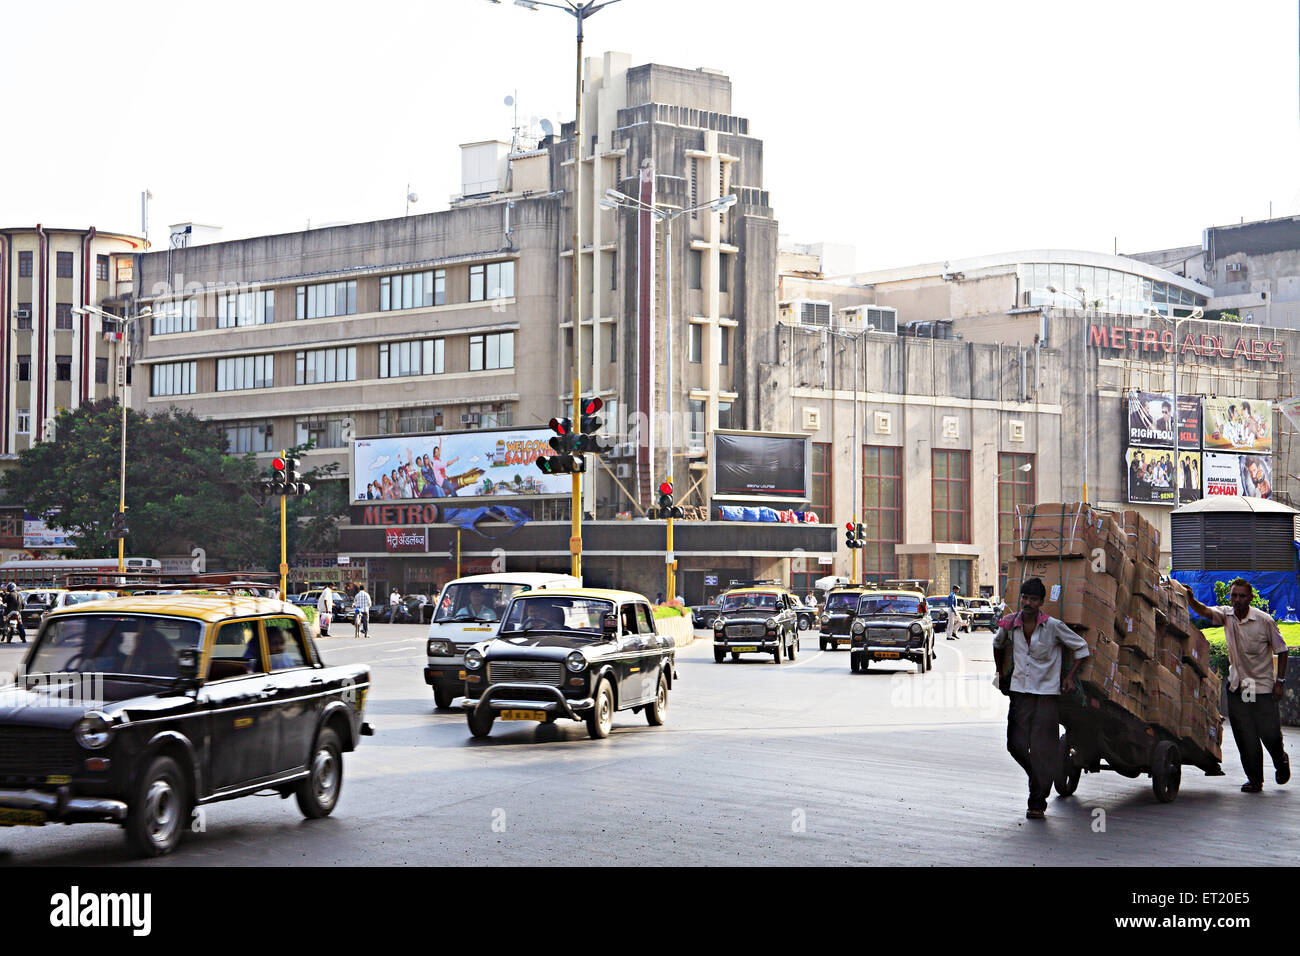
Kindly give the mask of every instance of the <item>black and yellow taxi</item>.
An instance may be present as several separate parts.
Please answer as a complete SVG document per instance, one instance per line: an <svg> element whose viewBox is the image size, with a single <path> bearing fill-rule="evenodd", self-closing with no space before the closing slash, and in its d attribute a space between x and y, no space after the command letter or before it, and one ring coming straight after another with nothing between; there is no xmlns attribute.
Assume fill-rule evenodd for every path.
<svg viewBox="0 0 1300 956"><path fill-rule="evenodd" d="M851 627L850 670L854 673L867 670L873 661L905 661L914 663L919 674L931 669L934 656L934 630L925 595L920 591L896 589L866 590L861 594Z"/></svg>
<svg viewBox="0 0 1300 956"><path fill-rule="evenodd" d="M658 633L649 599L635 592L588 588L558 588L518 592L507 605L495 638L475 644L464 652L465 695L459 704L466 712L470 733L478 739L489 735L496 720L552 723L562 718L585 722L591 739L608 737L616 711L643 713L649 725L658 726L666 721L669 692L676 682L674 639Z"/></svg>
<svg viewBox="0 0 1300 956"><path fill-rule="evenodd" d="M714 662L721 664L729 653L734 662L743 654L770 654L776 663L796 658L799 645L798 611L803 607L796 595L782 587L773 585L732 588L718 598L719 613L713 623Z"/></svg>
<svg viewBox="0 0 1300 956"><path fill-rule="evenodd" d="M841 644L849 644L851 640L850 628L856 616L861 596L869 590L865 585L848 584L831 588L827 593L824 606L820 617L819 646L821 650L837 650Z"/></svg>
<svg viewBox="0 0 1300 956"><path fill-rule="evenodd" d="M109 821L123 826L129 846L144 856L157 856L174 850L200 806L265 791L294 797L306 818L321 818L333 812L342 787L343 759L371 729L362 719L371 677L367 665L326 666L298 608L279 600L214 593L123 597L63 608L47 614L11 685L0 689L0 826Z"/></svg>

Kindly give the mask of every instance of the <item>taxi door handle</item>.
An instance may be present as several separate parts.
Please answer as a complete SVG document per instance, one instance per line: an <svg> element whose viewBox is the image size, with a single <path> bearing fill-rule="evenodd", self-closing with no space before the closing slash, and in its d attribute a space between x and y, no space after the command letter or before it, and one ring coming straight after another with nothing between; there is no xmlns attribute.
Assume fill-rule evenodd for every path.
<svg viewBox="0 0 1300 956"><path fill-rule="evenodd" d="M263 687L260 691L260 696L264 698L274 697L277 692L277 688L275 684L270 684Z"/></svg>

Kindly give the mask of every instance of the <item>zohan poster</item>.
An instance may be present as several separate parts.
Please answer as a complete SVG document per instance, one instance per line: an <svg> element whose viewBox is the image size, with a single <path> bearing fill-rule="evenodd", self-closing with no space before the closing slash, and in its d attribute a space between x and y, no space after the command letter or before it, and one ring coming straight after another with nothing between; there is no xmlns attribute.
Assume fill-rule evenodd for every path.
<svg viewBox="0 0 1300 956"><path fill-rule="evenodd" d="M1207 452L1204 456L1205 482L1205 493L1207 497L1217 495L1235 495L1268 499L1273 497L1272 476L1272 460L1270 456L1256 455L1239 455Z"/></svg>

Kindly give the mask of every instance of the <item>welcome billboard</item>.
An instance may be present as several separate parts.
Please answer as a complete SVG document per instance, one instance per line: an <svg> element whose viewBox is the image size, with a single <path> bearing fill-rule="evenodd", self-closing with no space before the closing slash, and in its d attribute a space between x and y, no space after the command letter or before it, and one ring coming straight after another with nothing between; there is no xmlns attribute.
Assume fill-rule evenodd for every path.
<svg viewBox="0 0 1300 956"><path fill-rule="evenodd" d="M534 464L538 457L553 454L548 442L553 433L546 428L387 436L358 439L352 445L352 501L415 501L450 498L553 496L571 494L572 480L570 475L543 475Z"/></svg>

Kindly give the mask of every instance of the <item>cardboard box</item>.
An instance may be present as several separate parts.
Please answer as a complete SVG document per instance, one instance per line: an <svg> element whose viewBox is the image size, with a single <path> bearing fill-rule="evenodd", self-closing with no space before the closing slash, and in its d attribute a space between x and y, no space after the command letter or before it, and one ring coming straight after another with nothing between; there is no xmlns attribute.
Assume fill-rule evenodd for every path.
<svg viewBox="0 0 1300 956"><path fill-rule="evenodd" d="M1079 629L1107 632L1112 631L1115 611L1114 603L1116 582L1113 578L1094 568L1092 562L1076 559L1041 558L1037 559L1012 560L1008 568L1009 606L1017 606L1020 582L1032 577L1040 577L1048 593L1042 607L1043 612Z"/></svg>
<svg viewBox="0 0 1300 956"><path fill-rule="evenodd" d="M1124 527L1128 543L1128 550L1153 567L1159 563L1159 531L1137 511L1124 511L1123 516Z"/></svg>
<svg viewBox="0 0 1300 956"><path fill-rule="evenodd" d="M1117 672L1124 680L1129 692L1136 695L1145 695L1145 682L1142 668L1120 663Z"/></svg>
<svg viewBox="0 0 1300 956"><path fill-rule="evenodd" d="M1171 600L1167 616L1170 629L1181 640L1185 640L1190 631L1191 625L1190 611L1183 597L1181 604L1179 595L1171 591Z"/></svg>
<svg viewBox="0 0 1300 956"><path fill-rule="evenodd" d="M1158 604L1160 579L1158 570L1154 564L1142 559L1135 561L1133 577L1130 582L1131 593L1136 597L1140 597L1154 608Z"/></svg>
<svg viewBox="0 0 1300 956"><path fill-rule="evenodd" d="M1158 665L1176 675L1181 680L1184 671L1192 671L1190 667L1184 665L1179 654L1170 651L1166 648L1158 648L1155 659Z"/></svg>
<svg viewBox="0 0 1300 956"><path fill-rule="evenodd" d="M1029 558L1067 556L1093 558L1096 550L1105 553L1107 534L1106 523L1111 519L1107 513L1097 511L1085 503L1043 503L1035 505L1017 505L1016 510L1013 556ZM1118 541L1111 544L1118 555L1123 549Z"/></svg>
<svg viewBox="0 0 1300 956"><path fill-rule="evenodd" d="M1200 630L1193 627L1186 642L1182 646L1182 658L1193 667L1200 676L1205 677L1210 673L1210 645Z"/></svg>
<svg viewBox="0 0 1300 956"><path fill-rule="evenodd" d="M1222 684L1221 679L1215 671L1211 671L1202 678L1203 684L1202 696L1208 701L1212 703L1217 714L1222 691Z"/></svg>
<svg viewBox="0 0 1300 956"><path fill-rule="evenodd" d="M1143 713L1143 719L1166 729L1171 733L1176 734L1181 724L1182 715L1181 710L1181 699L1157 692L1148 694Z"/></svg>

